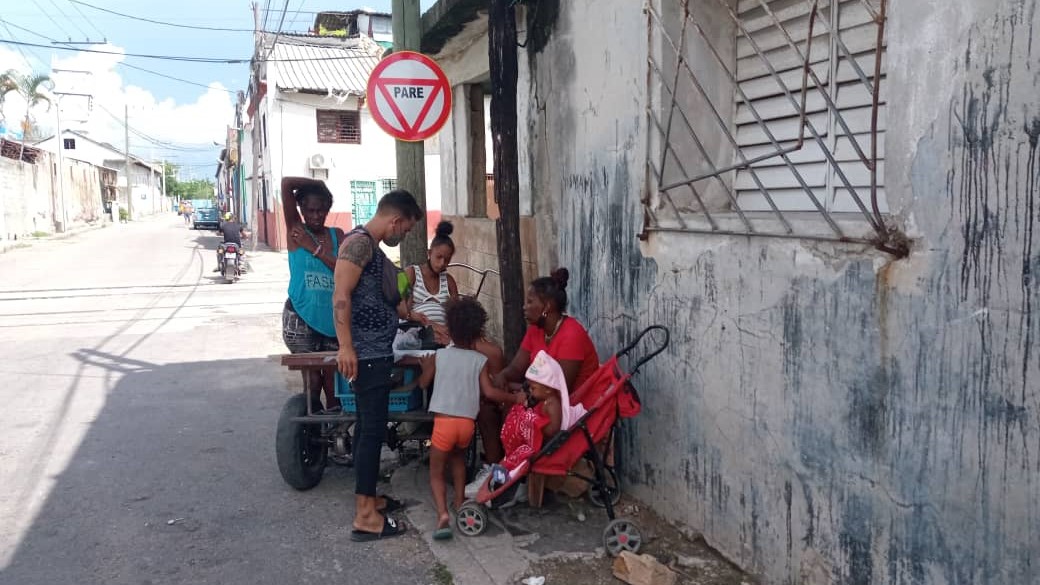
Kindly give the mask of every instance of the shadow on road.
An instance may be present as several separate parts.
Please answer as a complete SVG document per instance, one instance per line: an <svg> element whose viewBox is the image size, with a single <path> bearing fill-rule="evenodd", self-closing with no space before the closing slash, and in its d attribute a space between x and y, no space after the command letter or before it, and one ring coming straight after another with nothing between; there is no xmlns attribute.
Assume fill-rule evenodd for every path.
<svg viewBox="0 0 1040 585"><path fill-rule="evenodd" d="M274 458L275 423L287 395L285 371L269 358L202 361L159 365L86 348L75 353L82 362L122 375L65 470L57 478L40 512L18 546L9 566L0 571L0 582L14 584L50 583L103 584L269 584L336 582L418 583L428 581L432 559L424 544L414 535L362 546L349 541L353 481L345 468L331 467L321 485L308 492L296 492L281 481Z"/></svg>

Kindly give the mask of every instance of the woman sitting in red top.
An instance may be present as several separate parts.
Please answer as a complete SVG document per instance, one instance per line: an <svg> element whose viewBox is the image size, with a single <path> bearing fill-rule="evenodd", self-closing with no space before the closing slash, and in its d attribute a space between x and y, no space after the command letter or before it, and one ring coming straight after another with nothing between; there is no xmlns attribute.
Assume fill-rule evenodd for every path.
<svg viewBox="0 0 1040 585"><path fill-rule="evenodd" d="M524 306L524 316L529 325L520 347L510 364L492 379L498 387L504 388L511 382L521 382L535 355L542 350L559 363L563 371L567 387L576 391L598 368L600 364L596 349L586 330L578 320L566 314L567 302L566 289L570 274L566 268L557 268L550 276L535 279L527 290ZM499 462L505 455L499 437L505 414L496 404L482 403L477 422L483 441L486 461ZM466 497L473 497L491 469L486 465L466 489Z"/></svg>

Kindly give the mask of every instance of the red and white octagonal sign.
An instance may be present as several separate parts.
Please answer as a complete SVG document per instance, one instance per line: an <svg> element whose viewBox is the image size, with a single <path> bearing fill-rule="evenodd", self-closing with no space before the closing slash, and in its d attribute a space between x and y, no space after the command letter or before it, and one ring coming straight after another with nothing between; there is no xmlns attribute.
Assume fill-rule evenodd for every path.
<svg viewBox="0 0 1040 585"><path fill-rule="evenodd" d="M369 78L367 89L367 102L374 120L385 131L401 141L422 141L436 134L443 126L451 112L451 93L448 79L436 62L426 56L416 52L402 51L393 53L379 62Z"/></svg>

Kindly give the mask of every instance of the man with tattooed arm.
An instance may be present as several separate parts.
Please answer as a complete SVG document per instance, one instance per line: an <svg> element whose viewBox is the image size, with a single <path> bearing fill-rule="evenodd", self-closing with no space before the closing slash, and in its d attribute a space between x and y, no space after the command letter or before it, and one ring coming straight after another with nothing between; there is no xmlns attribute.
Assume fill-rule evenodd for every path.
<svg viewBox="0 0 1040 585"><path fill-rule="evenodd" d="M363 543L404 533L404 527L386 515L401 506L400 502L376 493L380 462L380 452L386 433L393 352L392 346L398 324L396 274L383 274L394 269L377 244L396 246L424 214L411 193L395 189L381 198L374 217L362 227L358 227L347 234L340 248L335 266L333 294L336 336L339 343L337 362L339 371L350 381L356 400L358 422L355 440L356 504L351 539ZM384 286L384 276L392 276L388 286Z"/></svg>

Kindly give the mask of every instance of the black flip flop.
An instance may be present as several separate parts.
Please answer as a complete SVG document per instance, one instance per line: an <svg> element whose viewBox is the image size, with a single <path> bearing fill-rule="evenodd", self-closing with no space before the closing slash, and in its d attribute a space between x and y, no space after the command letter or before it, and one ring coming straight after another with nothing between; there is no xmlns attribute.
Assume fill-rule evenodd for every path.
<svg viewBox="0 0 1040 585"><path fill-rule="evenodd" d="M389 514L405 508L406 506L403 502L386 495L378 496L384 499L386 503L385 507L380 510L381 513Z"/></svg>
<svg viewBox="0 0 1040 585"><path fill-rule="evenodd" d="M383 529L379 533L355 529L351 531L351 540L355 542L370 542L403 534L406 532L406 528L392 518L384 517Z"/></svg>

